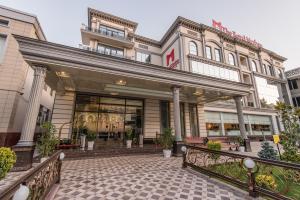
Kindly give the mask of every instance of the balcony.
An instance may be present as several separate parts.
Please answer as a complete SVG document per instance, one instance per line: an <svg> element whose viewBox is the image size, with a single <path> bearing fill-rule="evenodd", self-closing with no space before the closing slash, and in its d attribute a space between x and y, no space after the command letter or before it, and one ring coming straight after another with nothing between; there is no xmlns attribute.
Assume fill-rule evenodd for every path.
<svg viewBox="0 0 300 200"><path fill-rule="evenodd" d="M125 48L131 48L135 45L134 44L128 37L117 34L114 32L108 31L104 31L99 29L95 29L87 26L86 25L82 25L81 32L82 38L82 42L84 45L88 45L90 44L90 40L97 40L102 43L108 45Z"/></svg>
<svg viewBox="0 0 300 200"><path fill-rule="evenodd" d="M127 59L131 60L135 60L135 58L133 57L126 56L118 54L110 53L108 54L107 52L103 51L100 50L95 48L91 48L90 46L82 44L79 44L79 48L85 50L94 52L99 53L105 55L113 56L115 57Z"/></svg>

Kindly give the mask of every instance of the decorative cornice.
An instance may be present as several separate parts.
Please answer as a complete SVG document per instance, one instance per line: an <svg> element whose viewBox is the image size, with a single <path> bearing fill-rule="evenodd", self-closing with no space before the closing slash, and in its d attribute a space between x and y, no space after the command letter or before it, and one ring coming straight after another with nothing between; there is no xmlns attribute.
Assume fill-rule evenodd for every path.
<svg viewBox="0 0 300 200"><path fill-rule="evenodd" d="M58 44L36 40L16 35L13 35L16 39L19 45L20 50L25 60L29 63L38 63L45 65L53 66L53 65L79 69L95 71L102 73L119 75L124 76L153 81L160 82L172 85L178 85L188 87L200 87L209 90L222 92L232 96L241 95L248 95L251 89L251 85L239 82L230 81L202 75L180 70L173 70L157 65L143 63L132 60L107 55L103 55L98 53Z"/></svg>
<svg viewBox="0 0 300 200"><path fill-rule="evenodd" d="M94 15L106 20L109 21L122 25L132 28L135 31L137 27L138 23L125 19L121 18L117 16L112 15L101 11L90 8L88 8L88 19L89 27L91 27L91 20Z"/></svg>

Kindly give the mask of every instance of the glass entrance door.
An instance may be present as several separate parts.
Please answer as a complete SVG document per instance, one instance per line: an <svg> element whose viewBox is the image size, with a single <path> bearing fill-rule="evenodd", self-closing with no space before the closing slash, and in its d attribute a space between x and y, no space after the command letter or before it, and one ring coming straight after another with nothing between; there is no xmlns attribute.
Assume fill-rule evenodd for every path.
<svg viewBox="0 0 300 200"><path fill-rule="evenodd" d="M76 98L76 102L74 120L73 136L78 129L80 133L76 133L77 137L81 134L90 131L94 132L97 136L96 142L96 146L106 145L123 145L125 141L125 134L127 129L132 129L137 142L139 135L142 134L143 126L143 101L124 98L107 97L87 95L78 94Z"/></svg>

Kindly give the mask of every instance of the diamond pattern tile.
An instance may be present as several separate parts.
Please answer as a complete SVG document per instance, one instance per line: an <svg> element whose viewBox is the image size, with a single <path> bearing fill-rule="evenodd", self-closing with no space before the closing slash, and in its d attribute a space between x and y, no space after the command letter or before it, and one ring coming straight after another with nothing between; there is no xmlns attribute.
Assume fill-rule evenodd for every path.
<svg viewBox="0 0 300 200"><path fill-rule="evenodd" d="M105 199L109 200L116 199L125 200L152 199L156 200L179 199L195 200L199 199L206 200L220 200L224 199L235 200L240 200L251 199L246 192L231 187L188 169L181 169L182 158L175 158L165 159L161 156L157 155L142 155L137 156L126 156L106 158L99 158L75 160L64 161L62 168L62 177L60 186L55 196L56 200L83 199L93 200L100 199Z"/></svg>

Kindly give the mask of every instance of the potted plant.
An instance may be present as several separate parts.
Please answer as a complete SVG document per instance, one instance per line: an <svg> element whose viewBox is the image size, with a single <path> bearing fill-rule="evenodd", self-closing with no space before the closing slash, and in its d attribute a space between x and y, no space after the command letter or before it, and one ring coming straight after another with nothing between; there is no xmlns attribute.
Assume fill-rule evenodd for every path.
<svg viewBox="0 0 300 200"><path fill-rule="evenodd" d="M43 162L48 159L49 155L52 154L56 147L59 143L59 141L56 137L55 134L56 130L55 126L51 123L50 122L46 122L41 126L42 129L42 133L38 140L37 144L37 148L41 156L41 162Z"/></svg>
<svg viewBox="0 0 300 200"><path fill-rule="evenodd" d="M94 142L96 138L96 133L92 131L88 131L86 137L86 138L88 142L88 150L93 150L94 146Z"/></svg>
<svg viewBox="0 0 300 200"><path fill-rule="evenodd" d="M132 144L133 134L133 132L131 128L128 128L126 131L125 138L126 136L126 146L127 148L131 148Z"/></svg>
<svg viewBox="0 0 300 200"><path fill-rule="evenodd" d="M173 135L172 134L172 129L170 128L166 128L161 136L160 135L159 142L163 148L163 153L165 158L170 158L171 156L171 151L173 144L174 140L175 140Z"/></svg>
<svg viewBox="0 0 300 200"><path fill-rule="evenodd" d="M238 139L239 147L239 152L245 152L245 140L240 136L236 139Z"/></svg>

